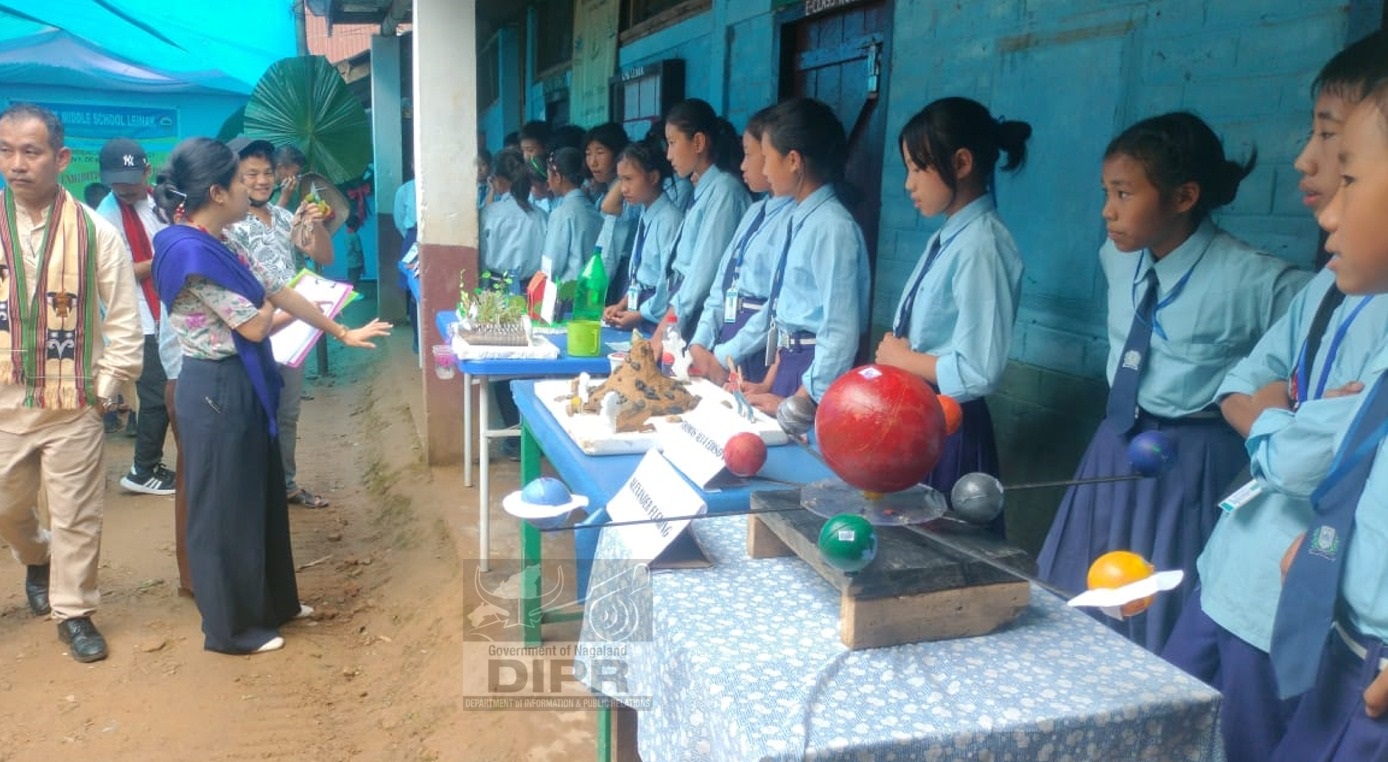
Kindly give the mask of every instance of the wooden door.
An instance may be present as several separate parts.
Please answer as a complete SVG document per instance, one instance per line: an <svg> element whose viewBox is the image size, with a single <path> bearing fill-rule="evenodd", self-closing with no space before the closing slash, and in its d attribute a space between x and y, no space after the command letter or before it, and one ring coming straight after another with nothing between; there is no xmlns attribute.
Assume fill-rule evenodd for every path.
<svg viewBox="0 0 1388 762"><path fill-rule="evenodd" d="M881 201L881 182L886 136L886 71L882 64L889 59L891 0L857 3L829 0L806 0L778 14L780 26L780 97L810 97L823 101L834 110L848 134L849 152L847 179L855 194L847 203L863 231L874 273Z"/></svg>

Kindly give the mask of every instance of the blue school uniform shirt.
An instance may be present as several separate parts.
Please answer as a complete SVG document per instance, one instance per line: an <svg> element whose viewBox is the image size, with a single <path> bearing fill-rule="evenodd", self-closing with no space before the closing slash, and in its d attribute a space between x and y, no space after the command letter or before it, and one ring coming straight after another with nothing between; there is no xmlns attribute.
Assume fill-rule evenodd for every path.
<svg viewBox="0 0 1388 762"><path fill-rule="evenodd" d="M577 279L585 263L594 250L602 227L602 216L593 206L581 189L574 189L564 195L559 204L549 215L545 240L542 252L542 265L556 282L563 283Z"/></svg>
<svg viewBox="0 0 1388 762"><path fill-rule="evenodd" d="M542 251L546 237L546 218L539 209L522 210L512 194L508 193L484 208L481 216L480 257L482 269L499 272L516 271L523 278L528 278L540 269Z"/></svg>
<svg viewBox="0 0 1388 762"><path fill-rule="evenodd" d="M1108 380L1112 383L1148 270L1155 269L1158 281L1158 306L1151 343L1139 388L1138 400L1140 408L1159 417L1176 418L1206 409L1227 372L1254 347L1309 279L1311 274L1295 269L1291 264L1261 252L1226 233L1207 218L1188 239L1161 260L1154 261L1149 251L1122 253L1110 240L1100 249L1100 261L1108 283Z"/></svg>
<svg viewBox="0 0 1388 762"><path fill-rule="evenodd" d="M684 279L678 291L667 299L679 320L681 331L687 336L694 326L693 319L707 296L721 257L751 201L749 194L738 178L712 165L702 176L695 188L692 204L686 213L676 248L672 267L675 275Z"/></svg>
<svg viewBox="0 0 1388 762"><path fill-rule="evenodd" d="M941 392L962 403L988 395L1000 380L1007 364L1024 267L1014 240L996 211L994 199L987 193L950 216L931 239L906 284L906 290L919 281L906 335L913 350L937 357L937 385ZM928 254L938 240L942 245L929 271L921 278ZM898 316L910 293L904 291L892 316Z"/></svg>
<svg viewBox="0 0 1388 762"><path fill-rule="evenodd" d="M1202 587L1201 602L1205 613L1220 626L1255 647L1268 652L1281 585L1280 560L1289 544L1308 527L1314 513L1308 499L1274 490L1283 471L1303 472L1302 482L1319 482L1333 457L1335 433L1349 426L1353 403L1310 406L1311 401L1352 381L1363 381L1371 361L1388 335L1388 297L1347 297L1332 314L1313 363L1306 404L1295 415L1283 410L1267 410L1251 428L1248 447L1255 474L1263 480L1264 492L1249 503L1221 517L1197 562ZM1323 269L1295 298L1287 312L1257 344L1251 354L1232 369L1218 389L1217 400L1231 394L1252 394L1272 382L1284 383L1291 377L1322 299L1334 283L1334 273ZM1334 336L1343 328L1344 333L1338 342Z"/></svg>
<svg viewBox="0 0 1388 762"><path fill-rule="evenodd" d="M744 215L720 261L697 328L691 343L713 349L725 320L723 283L726 272L742 248L743 260L734 286L743 297L765 300L769 296L775 269L784 239L778 233L785 227L786 217L795 207L793 196L764 198L752 204ZM745 355L735 359L740 362L745 359Z"/></svg>
<svg viewBox="0 0 1388 762"><path fill-rule="evenodd" d="M684 214L668 196L660 195L647 207L643 209L638 225L638 238L641 244L639 263L635 247L628 267L639 268L630 272L630 277L638 289L656 288L655 294L639 306L639 311L645 320L656 323L663 319L668 309L668 292L667 275ZM640 227L645 225L645 234L643 238L639 236Z"/></svg>
<svg viewBox="0 0 1388 762"><path fill-rule="evenodd" d="M748 351L764 351L773 318L778 333L808 332L816 337L815 356L800 381L817 402L832 382L852 368L861 335L868 322L870 272L865 241L859 226L828 184L812 193L794 207L787 222L776 226L787 230L791 236L788 245L780 238L786 262L780 293L772 313L771 305L751 317L741 331L715 353L720 360L745 356Z"/></svg>
<svg viewBox="0 0 1388 762"><path fill-rule="evenodd" d="M664 192L681 212L687 212L692 205L696 186L687 178L678 176L671 176L664 181L663 186Z"/></svg>
<svg viewBox="0 0 1388 762"><path fill-rule="evenodd" d="M615 215L601 212L602 197L600 196L592 203L602 216L602 225L597 244L602 253L604 267L610 278L629 257L634 244L637 228L644 207L623 202L623 210L621 214Z"/></svg>
<svg viewBox="0 0 1388 762"><path fill-rule="evenodd" d="M555 198L551 196L543 197L538 197L532 192L529 197L529 201L532 206L548 216L558 205L561 199Z"/></svg>
<svg viewBox="0 0 1388 762"><path fill-rule="evenodd" d="M1327 474L1349 426L1366 397L1362 394L1305 402L1293 417L1288 411L1267 410L1258 418L1249 440L1250 451L1260 445L1253 462L1254 475L1287 494L1308 500ZM1388 596L1383 595L1383 581L1388 573L1388 439L1381 443L1355 514L1355 528L1347 547L1340 593L1349 622L1369 637L1388 641ZM1361 380L1367 389L1373 386L1379 376L1388 371L1388 346L1382 346L1367 364ZM1295 426L1297 437L1285 436ZM1319 446L1308 448L1305 443L1314 440ZM1278 559L1288 547L1277 548Z"/></svg>

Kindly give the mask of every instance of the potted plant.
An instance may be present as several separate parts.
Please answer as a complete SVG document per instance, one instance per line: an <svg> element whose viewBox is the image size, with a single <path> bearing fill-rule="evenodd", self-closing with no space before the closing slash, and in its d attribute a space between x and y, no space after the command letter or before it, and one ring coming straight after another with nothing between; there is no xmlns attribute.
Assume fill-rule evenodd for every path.
<svg viewBox="0 0 1388 762"><path fill-rule="evenodd" d="M485 272L478 287L470 292L465 285L464 273L460 273L459 283L458 322L455 329L460 337L470 344L479 345L526 346L530 344L531 329L525 297L514 293L512 276Z"/></svg>

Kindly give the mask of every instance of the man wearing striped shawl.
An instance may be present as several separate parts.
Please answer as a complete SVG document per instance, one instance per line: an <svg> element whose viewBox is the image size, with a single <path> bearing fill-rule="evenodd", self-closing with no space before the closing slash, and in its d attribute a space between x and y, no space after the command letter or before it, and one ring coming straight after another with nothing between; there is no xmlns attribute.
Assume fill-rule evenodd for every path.
<svg viewBox="0 0 1388 762"><path fill-rule="evenodd" d="M108 646L90 619L100 599L97 580L105 487L102 415L121 385L140 376L144 341L137 309L133 268L116 227L81 204L57 182L71 160L61 121L46 108L16 103L0 113L0 170L8 186L0 195L0 536L27 568L25 591L32 612L57 619L59 635L74 659L85 663L105 658ZM40 485L47 496L49 520L46 528L35 508Z"/></svg>

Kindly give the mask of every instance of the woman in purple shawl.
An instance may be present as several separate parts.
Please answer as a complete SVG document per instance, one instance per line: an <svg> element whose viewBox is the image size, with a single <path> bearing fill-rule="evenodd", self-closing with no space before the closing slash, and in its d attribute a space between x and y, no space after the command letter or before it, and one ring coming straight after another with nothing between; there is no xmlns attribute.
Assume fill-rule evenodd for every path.
<svg viewBox="0 0 1388 762"><path fill-rule="evenodd" d="M312 611L299 602L275 421L280 381L269 340L278 307L352 346L371 347L370 338L388 333L388 325L376 321L353 331L335 323L284 283L262 283L243 259L222 237L223 228L245 217L250 199L234 153L222 143L206 138L190 138L178 144L155 192L155 203L176 223L155 235L153 275L158 293L183 353L183 367L174 393L189 506L187 541L196 599L208 650L237 654L270 652L284 646L278 627Z"/></svg>

